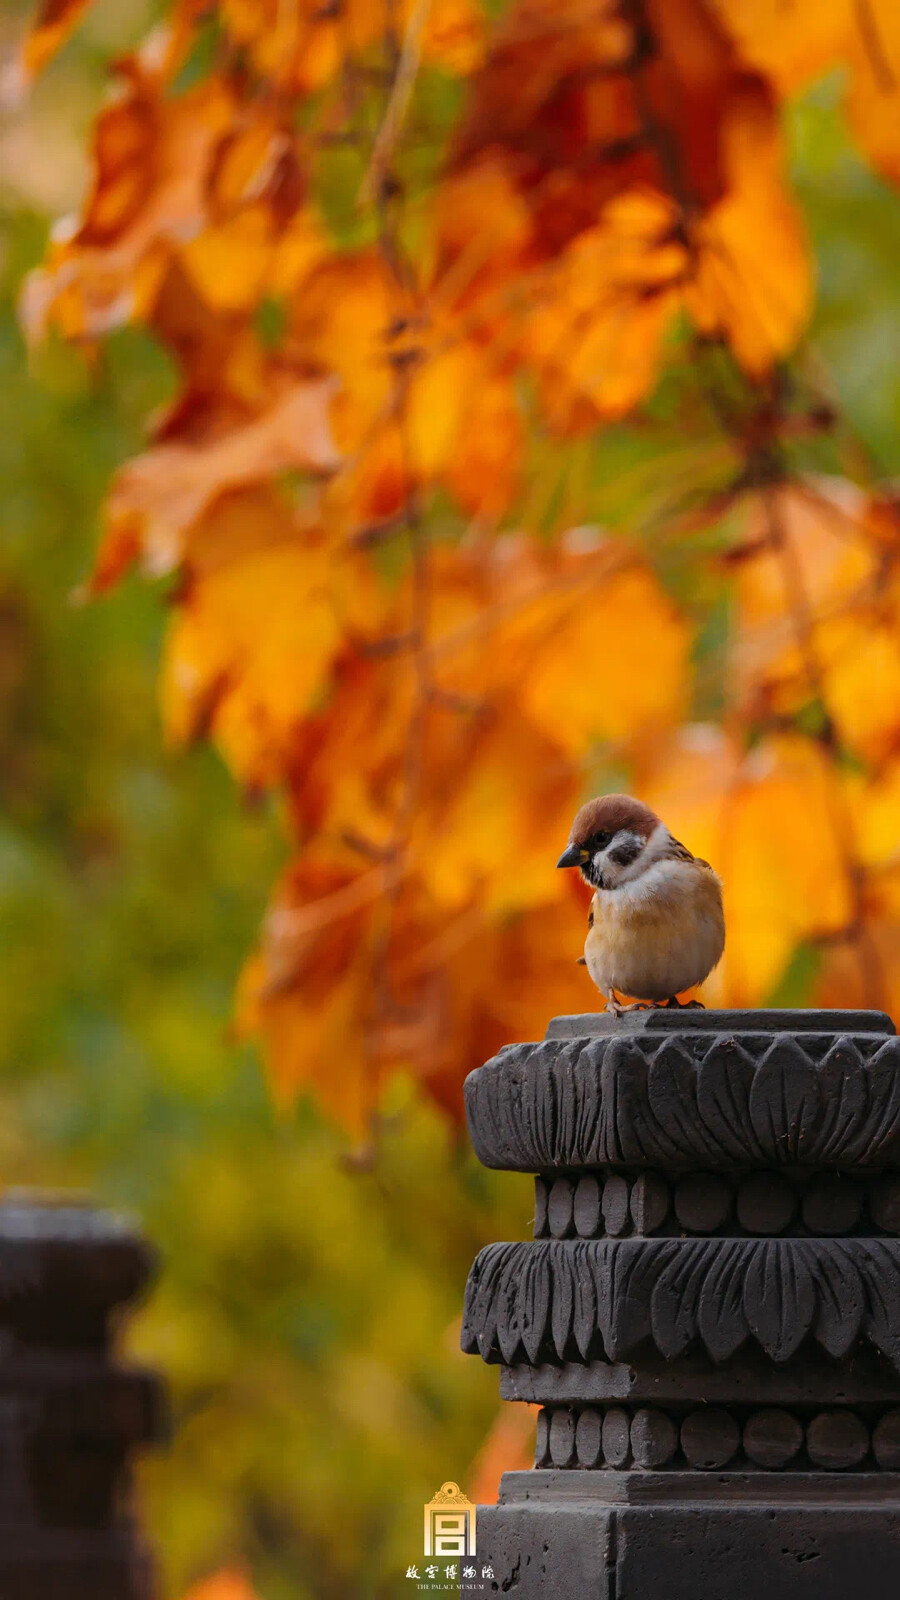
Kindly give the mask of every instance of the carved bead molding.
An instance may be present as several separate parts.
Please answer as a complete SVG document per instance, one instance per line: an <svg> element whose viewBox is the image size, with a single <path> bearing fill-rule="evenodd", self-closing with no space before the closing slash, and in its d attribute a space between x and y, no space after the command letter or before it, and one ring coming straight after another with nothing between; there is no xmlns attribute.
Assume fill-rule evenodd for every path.
<svg viewBox="0 0 900 1600"><path fill-rule="evenodd" d="M697 1340L717 1364L728 1360L750 1339L776 1363L786 1362L809 1336L834 1358L843 1358L860 1339L873 1344L900 1371L900 1240L867 1238L829 1239L645 1239L561 1240L490 1244L478 1254L467 1284L461 1347L489 1362L536 1364L602 1358L619 1361L650 1343L668 1361L680 1356Z"/></svg>
<svg viewBox="0 0 900 1600"><path fill-rule="evenodd" d="M832 1172L791 1171L738 1173L690 1172L672 1177L651 1169L636 1173L588 1174L577 1177L535 1178L535 1238L580 1238L727 1233L733 1236L773 1236L785 1233L818 1236L900 1234L900 1173L886 1173L867 1178Z"/></svg>
<svg viewBox="0 0 900 1600"><path fill-rule="evenodd" d="M793 1166L880 1170L900 1165L900 1039L887 1031L851 1032L772 1032L771 1013L752 1014L740 1036L708 1026L693 1031L674 1014L666 1031L632 1031L508 1046L466 1080L466 1111L473 1144L482 1163L493 1168L531 1172L623 1166L717 1170ZM767 1018L767 1028L755 1031L752 1016Z"/></svg>
<svg viewBox="0 0 900 1600"><path fill-rule="evenodd" d="M654 1407L546 1407L538 1414L535 1466L568 1469L721 1470L824 1471L880 1470L896 1472L900 1467L900 1407L876 1408L868 1417L848 1408L721 1407L707 1406L670 1411Z"/></svg>

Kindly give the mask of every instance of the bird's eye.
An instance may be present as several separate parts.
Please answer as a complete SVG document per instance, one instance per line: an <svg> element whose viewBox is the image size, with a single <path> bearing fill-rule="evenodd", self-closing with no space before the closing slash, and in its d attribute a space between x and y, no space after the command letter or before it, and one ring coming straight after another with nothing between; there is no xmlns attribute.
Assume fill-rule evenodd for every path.
<svg viewBox="0 0 900 1600"><path fill-rule="evenodd" d="M600 831L594 837L593 844L595 849L604 849L609 843L612 835L607 831Z"/></svg>

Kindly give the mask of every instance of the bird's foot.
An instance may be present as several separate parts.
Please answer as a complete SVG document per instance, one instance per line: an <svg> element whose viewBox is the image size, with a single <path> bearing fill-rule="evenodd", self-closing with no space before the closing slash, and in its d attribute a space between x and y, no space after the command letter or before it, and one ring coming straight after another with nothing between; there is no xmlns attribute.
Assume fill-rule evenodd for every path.
<svg viewBox="0 0 900 1600"><path fill-rule="evenodd" d="M661 1009L706 1009L705 1004L696 999L693 999L683 1003L678 1000L677 996L673 996L661 1006Z"/></svg>
<svg viewBox="0 0 900 1600"><path fill-rule="evenodd" d="M649 1003L640 1001L624 1004L616 998L615 994L611 993L607 1000L606 1011L618 1018L632 1012L649 1010L655 1008Z"/></svg>

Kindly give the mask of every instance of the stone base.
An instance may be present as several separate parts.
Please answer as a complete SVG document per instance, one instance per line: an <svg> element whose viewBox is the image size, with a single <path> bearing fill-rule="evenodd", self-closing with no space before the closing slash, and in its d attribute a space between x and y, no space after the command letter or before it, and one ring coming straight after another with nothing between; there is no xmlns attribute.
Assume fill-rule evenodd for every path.
<svg viewBox="0 0 900 1600"><path fill-rule="evenodd" d="M493 1591L513 1593L521 1600L667 1600L895 1600L900 1590L900 1473L674 1473L536 1470L504 1474L498 1505L477 1509L478 1561L494 1565Z"/></svg>
<svg viewBox="0 0 900 1600"><path fill-rule="evenodd" d="M149 1558L144 1559L141 1552L130 1549L118 1560L108 1556L96 1560L71 1558L35 1560L30 1557L21 1560L0 1558L0 1595L3 1600L151 1600L155 1592L153 1569Z"/></svg>

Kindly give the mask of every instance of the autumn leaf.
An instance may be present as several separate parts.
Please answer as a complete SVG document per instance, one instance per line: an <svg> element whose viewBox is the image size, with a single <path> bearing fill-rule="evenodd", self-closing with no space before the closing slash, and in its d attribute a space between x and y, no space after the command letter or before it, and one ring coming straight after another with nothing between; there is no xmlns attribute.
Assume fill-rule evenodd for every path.
<svg viewBox="0 0 900 1600"><path fill-rule="evenodd" d="M738 567L739 622L734 643L735 690L749 712L756 717L800 709L816 700L827 705L835 730L848 748L876 762L893 751L900 736L900 657L897 646L897 586L888 579L876 529L878 510L851 485L817 480L751 502L747 524L749 555Z"/></svg>
<svg viewBox="0 0 900 1600"><path fill-rule="evenodd" d="M130 567L158 581L167 614L160 687L162 731L173 748L209 739L249 802L269 790L283 862L236 989L233 1036L257 1040L278 1111L307 1098L339 1128L358 1172L420 1124L449 1145L461 1132L464 1076L512 1040L543 1037L549 1017L602 1005L582 964L589 888L555 866L576 807L593 792L628 789L721 875L728 926L724 959L702 989L707 1005L900 1006L900 503L890 477L890 425L868 391L890 357L889 298L875 271L886 191L900 180L900 12L884 0L391 0L171 0L111 79L93 122L85 199L58 225L21 295L21 317L37 373L60 357L37 348L47 334L79 345L82 392L65 402L110 469L94 573L77 595L105 598ZM521 1406L490 1427L471 1472L476 1498L492 1499L501 1469L525 1464L531 1417ZM37 4L19 75L31 79L83 15L82 0ZM185 1600L255 1600L243 1571L210 1569L202 1507L189 1571L214 1570ZM139 327L165 400L133 443L143 395L125 327ZM407 1299L389 1297L392 1331L420 1318L422 1273L410 1270ZM66 562L63 518L33 559ZM324 1581L337 1593L352 1590L344 1550ZM64 467L46 441L48 505ZM354 1408L339 1361L341 1420Z"/></svg>
<svg viewBox="0 0 900 1600"><path fill-rule="evenodd" d="M786 193L783 178L783 159L774 112L767 96L755 89L735 94L722 130L722 157L728 181L727 193L698 224L696 232L696 277L685 290L685 305L703 334L726 338L738 361L750 373L762 375L793 348L810 314L812 297L808 249L797 209Z"/></svg>
<svg viewBox="0 0 900 1600"><path fill-rule="evenodd" d="M518 1404L514 1406L503 1405L482 1445L467 1484L468 1496L477 1504L494 1504L498 1500L500 1479L504 1471L524 1470L534 1465L534 1430L539 1407L535 1405Z"/></svg>
<svg viewBox="0 0 900 1600"><path fill-rule="evenodd" d="M851 77L847 100L849 118L867 155L878 170L894 183L900 182L900 132L897 127L900 108L900 20L895 7L885 0L866 0L852 7L848 54L851 64Z"/></svg>
<svg viewBox="0 0 900 1600"><path fill-rule="evenodd" d="M258 1600L257 1592L243 1573L230 1569L224 1569L217 1574L193 1584L184 1596L182 1600Z"/></svg>
<svg viewBox="0 0 900 1600"><path fill-rule="evenodd" d="M677 4L648 8L660 48L646 61L614 8L590 16L581 8L512 7L478 80L459 145L457 184L465 172L472 196L485 172L485 199L496 190L517 276L533 272L509 303L526 300L525 347L540 373L547 416L565 430L584 426L583 402L588 400L599 418L622 417L650 391L658 373L665 333L684 306L704 334L724 336L748 372L763 373L794 344L811 309L808 255L799 220L785 191L774 104L763 83L741 71L730 40L708 11L689 0ZM446 272L457 293L498 295L473 242L454 239L452 219L442 233ZM529 228L503 187L512 179L528 209Z"/></svg>
<svg viewBox="0 0 900 1600"><path fill-rule="evenodd" d="M776 985L796 945L803 940L829 936L846 927L853 913L842 779L817 747L800 738L774 738L745 755L715 728L689 729L673 744L640 793L665 816L672 831L696 853L714 862L723 879L728 937L722 966L713 978L708 993L743 1006L763 1001Z"/></svg>
<svg viewBox="0 0 900 1600"><path fill-rule="evenodd" d="M815 14L769 0L646 0L640 8L575 0L514 0L490 18L474 0L282 7L270 0L225 0L209 9L183 4L116 69L114 94L95 119L91 182L81 214L54 238L22 297L23 322L34 343L50 328L91 345L125 323L141 323L172 360L174 393L110 483L91 593L106 592L131 564L171 582L160 703L174 745L209 736L244 789L277 791L289 857L240 987L238 1027L259 1034L279 1102L311 1093L364 1144L378 1125L380 1098L393 1072L410 1074L450 1117L459 1117L462 1075L510 1038L542 1034L548 1013L597 1003L578 956L585 932L582 887L554 869L575 806L593 789L631 787L722 874L729 930L725 959L705 990L710 1001L756 1005L776 994L800 947L829 953L887 940L900 908L892 819L900 741L900 625L896 497L867 470L797 352L813 311L814 270L784 158L783 98L837 64L846 69L848 117L861 150L893 179L895 25L889 7L832 0ZM40 30L72 21L72 6L41 12L31 50L50 47Z"/></svg>
<svg viewBox="0 0 900 1600"><path fill-rule="evenodd" d="M756 717L770 710L796 709L816 692L806 676L811 657L823 667L833 656L842 617L854 613L862 599L872 594L877 570L877 553L865 535L865 499L848 484L819 480L747 497L740 509L740 545L735 564L738 607L732 653L733 691L747 713Z"/></svg>
<svg viewBox="0 0 900 1600"><path fill-rule="evenodd" d="M97 121L94 142L94 183L83 217L71 236L60 239L51 247L46 264L28 279L22 303L23 322L30 339L41 339L51 324L73 339L97 336L120 324L149 315L171 254L203 228L206 171L216 145L226 128L234 104L225 85L212 79L170 104L161 100L161 84L138 55L121 63L116 95Z"/></svg>
<svg viewBox="0 0 900 1600"><path fill-rule="evenodd" d="M148 571L157 575L171 571L185 556L188 533L218 497L294 470L321 473L335 470L341 462L330 430L329 401L334 388L329 380L291 381L287 374L272 375L268 408L227 430L210 428L208 437L196 434L187 441L165 439L122 469L112 487L108 501L105 539L98 562L97 587L101 589L120 573L122 562L140 551Z"/></svg>
<svg viewBox="0 0 900 1600"><path fill-rule="evenodd" d="M810 8L801 0L714 0L715 9L745 59L772 79L782 93L790 93L826 71L846 51L851 10L850 0L835 0Z"/></svg>
<svg viewBox="0 0 900 1600"><path fill-rule="evenodd" d="M172 738L182 742L210 730L243 780L250 785L277 782L287 764L292 730L327 692L329 668L339 650L341 638L340 603L327 548L287 538L197 576L179 602L177 616L168 637L162 679L163 715Z"/></svg>
<svg viewBox="0 0 900 1600"><path fill-rule="evenodd" d="M468 749L462 762L458 755L447 772L448 784L435 786L433 803L423 805L420 826L413 834L411 849L420 860L423 879L438 904L453 907L479 898L486 913L494 914L555 899L554 863L547 851L547 831L562 836L578 799L570 763L545 732L501 703L493 714L480 718L466 741ZM442 837L442 847L435 851L431 840ZM522 782L523 769L532 775L528 784Z"/></svg>
<svg viewBox="0 0 900 1600"><path fill-rule="evenodd" d="M90 4L90 0L43 0L36 16L32 22L23 47L22 64L27 75L35 76L43 69L65 42Z"/></svg>
<svg viewBox="0 0 900 1600"><path fill-rule="evenodd" d="M620 742L678 720L685 707L689 639L685 624L646 568L626 568L605 580L576 591L543 646L538 646L524 689L524 703L541 726L575 756L601 741Z"/></svg>

